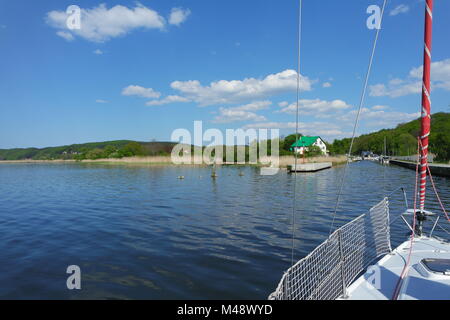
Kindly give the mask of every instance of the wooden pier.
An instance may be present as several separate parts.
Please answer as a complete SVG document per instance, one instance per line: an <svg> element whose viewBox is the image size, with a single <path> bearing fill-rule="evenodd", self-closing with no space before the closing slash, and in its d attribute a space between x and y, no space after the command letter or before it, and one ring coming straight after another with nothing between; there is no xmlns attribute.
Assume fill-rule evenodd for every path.
<svg viewBox="0 0 450 320"><path fill-rule="evenodd" d="M450 177L450 165L442 164L433 164L429 163L430 170L432 174L433 175L446 177ZM416 169L416 163L412 162L397 160L390 159L390 163L392 164L400 166L414 170Z"/></svg>
<svg viewBox="0 0 450 320"><path fill-rule="evenodd" d="M321 163L303 163L295 165L296 164L290 165L288 165L288 171L291 172L316 172L318 171L327 169L332 167L332 163L330 162L325 162Z"/></svg>

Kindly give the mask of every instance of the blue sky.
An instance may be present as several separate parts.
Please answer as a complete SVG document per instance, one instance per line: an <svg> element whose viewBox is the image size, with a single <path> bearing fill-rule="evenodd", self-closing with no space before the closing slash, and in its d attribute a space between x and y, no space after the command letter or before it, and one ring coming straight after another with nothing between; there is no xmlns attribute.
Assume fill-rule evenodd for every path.
<svg viewBox="0 0 450 320"><path fill-rule="evenodd" d="M202 120L205 128L280 128L283 135L293 132L295 117L292 111L295 104L297 1L254 0L238 1L195 0L109 1L10 1L0 0L0 148L53 146L84 142L123 139L169 141L172 131L178 128L193 130L193 120ZM382 0L304 0L302 51L301 127L300 132L310 135L321 135L328 141L350 135L375 32L366 28L367 8L371 4L382 5ZM359 132L368 132L414 119L420 108L420 68L423 57L424 2L419 0L389 0ZM436 0L434 16L432 112L450 111L450 43L447 38L450 27L450 1ZM65 25L65 10L70 5L78 5L82 10L80 30L68 30Z"/></svg>

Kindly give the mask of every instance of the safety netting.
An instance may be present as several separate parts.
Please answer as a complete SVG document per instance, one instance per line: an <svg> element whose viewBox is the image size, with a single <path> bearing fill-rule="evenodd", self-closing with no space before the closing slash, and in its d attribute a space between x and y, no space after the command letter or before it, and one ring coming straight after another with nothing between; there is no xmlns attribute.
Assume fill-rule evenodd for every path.
<svg viewBox="0 0 450 320"><path fill-rule="evenodd" d="M387 197L365 213L333 232L327 240L321 244L307 256L299 261L285 272L275 292L270 295L269 299L278 300L332 300L345 296L347 287L373 263L378 258L391 252L389 220L389 202Z"/></svg>

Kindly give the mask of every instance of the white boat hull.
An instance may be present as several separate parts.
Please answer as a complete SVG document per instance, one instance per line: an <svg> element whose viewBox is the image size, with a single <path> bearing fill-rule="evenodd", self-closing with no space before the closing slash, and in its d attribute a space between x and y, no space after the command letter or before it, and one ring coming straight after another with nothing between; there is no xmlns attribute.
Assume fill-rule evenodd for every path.
<svg viewBox="0 0 450 320"><path fill-rule="evenodd" d="M414 240L412 253L407 276L402 283L398 300L446 300L450 299L450 274L436 273L428 269L422 262L423 259L450 259L450 243L433 238L425 237L419 237ZM403 243L389 254L385 256L373 266L369 267L367 272L353 282L347 289L347 297L339 300L391 300L397 284L409 254L410 240Z"/></svg>

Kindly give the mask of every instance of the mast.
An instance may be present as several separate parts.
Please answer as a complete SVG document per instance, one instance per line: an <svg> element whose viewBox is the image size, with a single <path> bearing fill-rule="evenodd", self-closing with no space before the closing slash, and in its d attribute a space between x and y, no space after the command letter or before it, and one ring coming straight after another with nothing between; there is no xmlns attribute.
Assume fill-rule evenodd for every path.
<svg viewBox="0 0 450 320"><path fill-rule="evenodd" d="M423 74L422 99L421 131L420 138L421 142L420 155L420 210L423 211L425 206L426 186L426 182L428 159L428 151L430 130L431 118L430 79L431 56L432 44L432 22L433 0L426 0L425 23L425 44L424 51Z"/></svg>

